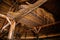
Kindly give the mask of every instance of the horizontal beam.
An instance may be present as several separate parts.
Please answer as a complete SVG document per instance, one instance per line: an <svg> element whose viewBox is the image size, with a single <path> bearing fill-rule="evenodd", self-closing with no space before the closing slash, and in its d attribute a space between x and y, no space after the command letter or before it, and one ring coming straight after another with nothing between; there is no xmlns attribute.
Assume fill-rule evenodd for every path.
<svg viewBox="0 0 60 40"><path fill-rule="evenodd" d="M57 36L60 36L60 34L52 34L48 35L42 35L38 37L40 38L45 38ZM33 39L37 37L23 37L22 35L21 39Z"/></svg>

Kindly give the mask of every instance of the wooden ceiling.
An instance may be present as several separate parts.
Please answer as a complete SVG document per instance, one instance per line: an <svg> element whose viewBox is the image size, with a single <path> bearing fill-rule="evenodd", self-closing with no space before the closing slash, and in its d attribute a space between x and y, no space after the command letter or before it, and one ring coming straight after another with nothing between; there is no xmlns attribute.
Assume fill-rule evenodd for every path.
<svg viewBox="0 0 60 40"><path fill-rule="evenodd" d="M51 12L54 16L56 20L60 20L59 17L60 17L59 14L60 13L59 8L59 0L58 1L56 0L48 0L46 3L39 7L41 7L45 9L45 10ZM6 14L11 6L17 1L19 0L0 0L0 13ZM31 0L28 2L33 3L35 0L33 2L29 2L33 0Z"/></svg>
<svg viewBox="0 0 60 40"><path fill-rule="evenodd" d="M14 4L15 1L12 0L0 0L0 12L1 14L5 14L6 15L6 14L9 11L9 8ZM53 14L56 15L56 14L54 14L55 12L57 13L57 8L55 4L56 0L48 0L48 2L47 2L41 6L43 8L46 9L47 11L52 12ZM44 32L44 30L43 30L43 35L44 33L47 33L47 32L50 33L48 30L49 29L51 31L51 29L53 29L54 28L54 30L52 30L52 32L56 33L57 31L59 32L59 30L57 30L59 27L56 29L56 27L55 28L54 27L52 28L51 26L51 29L50 28L47 29L47 28L46 29L47 31ZM56 25L57 26L57 25ZM43 28L44 29L44 28ZM56 29L56 30L55 29Z"/></svg>

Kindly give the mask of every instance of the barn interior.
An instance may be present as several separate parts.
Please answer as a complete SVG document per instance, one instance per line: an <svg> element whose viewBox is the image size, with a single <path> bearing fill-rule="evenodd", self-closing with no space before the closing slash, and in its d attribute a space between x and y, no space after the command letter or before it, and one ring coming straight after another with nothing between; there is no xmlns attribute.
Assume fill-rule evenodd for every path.
<svg viewBox="0 0 60 40"><path fill-rule="evenodd" d="M24 29L19 27L21 27L21 24L20 23L16 25L16 27L15 27L14 35L12 40L60 40L60 1L59 0L47 0L47 2L45 2L45 3L38 7L42 8L48 12L52 13L53 16L54 16L55 22L53 25L48 26L41 28L40 33L36 34L35 33L31 33L32 31L28 30L29 28L25 27L26 25L23 26L24 27ZM12 9L11 11L15 12L19 10L18 7L20 4L22 4L22 2L24 3L25 1L23 2L23 0L21 1L21 0L0 0L0 14L7 15L10 10L10 8ZM0 40L10 40L8 39L9 27L11 26L9 25L7 28L2 31L2 32L0 32ZM5 18L2 17L0 17L0 31L2 29L2 27L7 24L7 20ZM28 0L29 3L28 4L30 3L30 4L34 4L37 0ZM23 32L20 32L21 31L21 29L23 29L24 31ZM18 20L19 18L17 19ZM25 29L27 29L25 30ZM13 7L12 6L13 6ZM12 8L11 8L12 7ZM23 24L22 25L23 25Z"/></svg>

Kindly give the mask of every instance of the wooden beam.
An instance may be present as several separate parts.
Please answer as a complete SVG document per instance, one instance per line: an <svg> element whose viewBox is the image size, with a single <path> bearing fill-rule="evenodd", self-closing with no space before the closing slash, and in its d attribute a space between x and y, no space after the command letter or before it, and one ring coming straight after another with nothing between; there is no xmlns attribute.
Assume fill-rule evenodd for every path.
<svg viewBox="0 0 60 40"><path fill-rule="evenodd" d="M49 37L60 36L60 34L52 34L48 35L42 35L38 37L40 38L45 38ZM33 39L37 37L26 37L26 38L22 36L21 39Z"/></svg>

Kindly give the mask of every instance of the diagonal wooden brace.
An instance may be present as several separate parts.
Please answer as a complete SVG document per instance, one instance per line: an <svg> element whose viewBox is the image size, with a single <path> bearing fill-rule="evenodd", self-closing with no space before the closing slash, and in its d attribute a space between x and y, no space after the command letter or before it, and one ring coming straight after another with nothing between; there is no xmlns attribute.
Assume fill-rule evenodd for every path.
<svg viewBox="0 0 60 40"><path fill-rule="evenodd" d="M5 15L1 14L0 13L0 17L1 17L7 20L11 26L11 24L10 19ZM2 32L5 28L7 26L4 26L1 31Z"/></svg>

